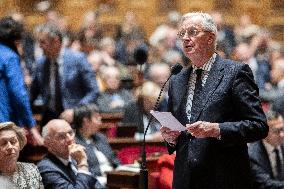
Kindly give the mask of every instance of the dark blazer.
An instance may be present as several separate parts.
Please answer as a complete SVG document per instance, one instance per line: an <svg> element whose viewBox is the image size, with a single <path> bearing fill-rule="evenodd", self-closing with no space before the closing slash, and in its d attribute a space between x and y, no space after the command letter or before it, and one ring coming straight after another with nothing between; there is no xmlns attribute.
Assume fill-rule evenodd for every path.
<svg viewBox="0 0 284 189"><path fill-rule="evenodd" d="M255 141L267 137L268 129L265 116L262 110L258 96L258 89L249 66L245 64L223 59L218 55L212 67L202 92L202 100L200 108L196 110L197 116L192 118L192 123L199 120L218 123L220 127L221 140L214 138L197 138L193 137L188 133L182 132L177 141L177 145L173 147L167 146L170 153L176 152L173 183L173 189L248 189L252 188L252 184L249 169L249 160L246 143ZM185 108L187 96L188 80L192 70L192 66L183 70L178 75L171 77L169 88L169 98L168 107L170 112L184 125L189 123L186 113Z"/></svg>
<svg viewBox="0 0 284 189"><path fill-rule="evenodd" d="M60 85L63 107L64 109L73 108L79 105L95 102L98 94L98 90L95 75L90 65L87 60L84 54L78 53L66 48L64 49L63 62L59 67L60 79ZM31 99L32 103L41 93L44 105L48 104L49 96L48 86L49 84L48 77L49 70L49 66L46 60L46 57L42 57L40 61L32 83L31 90Z"/></svg>
<svg viewBox="0 0 284 189"><path fill-rule="evenodd" d="M95 144L95 147L104 154L111 164L112 164L113 168L116 168L119 164L120 166L120 162L118 159L115 155L111 148L111 147L108 143L107 139L103 134L99 133L97 133L92 136L93 142L94 143L88 144L87 145L86 141L80 134L76 133L76 143L79 144L83 145L86 149L87 156L88 160L89 170L94 176L100 176L102 175L101 172L99 165L99 163L97 157L94 152L93 148Z"/></svg>
<svg viewBox="0 0 284 189"><path fill-rule="evenodd" d="M77 180L72 180L67 171L67 166L64 165L58 158L51 154L48 154L44 159L40 161L37 165L42 178L45 189L92 189L101 188L95 185L99 184L94 176L82 173L78 173L76 179Z"/></svg>
<svg viewBox="0 0 284 189"><path fill-rule="evenodd" d="M280 181L276 179L273 175L271 164L269 158L269 156L264 145L262 141L256 141L258 142L251 143L248 148L249 150L249 154L251 166L252 173L254 181L254 188L257 189L284 189L284 181ZM281 147L282 151L282 157L284 157L284 147L282 143Z"/></svg>

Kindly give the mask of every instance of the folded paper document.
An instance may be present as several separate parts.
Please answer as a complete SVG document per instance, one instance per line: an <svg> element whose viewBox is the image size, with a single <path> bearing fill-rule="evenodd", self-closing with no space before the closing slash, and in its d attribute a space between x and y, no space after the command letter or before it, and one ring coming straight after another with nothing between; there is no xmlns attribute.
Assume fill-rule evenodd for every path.
<svg viewBox="0 0 284 189"><path fill-rule="evenodd" d="M185 127L173 116L171 112L163 112L155 111L151 110L150 113L159 121L161 125L170 129L174 131L182 131L186 130L186 127Z"/></svg>

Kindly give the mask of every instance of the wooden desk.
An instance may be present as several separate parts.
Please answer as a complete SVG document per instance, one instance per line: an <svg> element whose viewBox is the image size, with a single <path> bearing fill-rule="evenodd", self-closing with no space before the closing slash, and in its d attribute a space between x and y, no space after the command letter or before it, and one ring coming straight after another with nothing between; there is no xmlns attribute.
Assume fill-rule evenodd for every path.
<svg viewBox="0 0 284 189"><path fill-rule="evenodd" d="M100 113L101 117L102 117L102 121L103 125L111 124L115 124L117 127L117 123L121 121L123 117L123 113L119 112L117 113Z"/></svg>
<svg viewBox="0 0 284 189"><path fill-rule="evenodd" d="M107 173L107 185L109 188L110 189L138 189L139 187L139 177L140 173L131 172L121 171L113 171ZM151 189L152 187L150 181L150 174L153 172L158 171L157 160L158 162L159 157L150 157L148 158L147 159L148 179L148 188Z"/></svg>
<svg viewBox="0 0 284 189"><path fill-rule="evenodd" d="M141 146L142 142L143 141L138 141L133 138L129 138L128 137L124 138L112 138L108 139L108 141L113 150L121 150L122 148L134 146ZM146 141L146 146L165 146L165 145L164 141L151 140L147 140L149 141Z"/></svg>
<svg viewBox="0 0 284 189"><path fill-rule="evenodd" d="M108 173L107 174L107 185L109 189L138 189L139 181L139 173L130 172L122 171L113 171Z"/></svg>

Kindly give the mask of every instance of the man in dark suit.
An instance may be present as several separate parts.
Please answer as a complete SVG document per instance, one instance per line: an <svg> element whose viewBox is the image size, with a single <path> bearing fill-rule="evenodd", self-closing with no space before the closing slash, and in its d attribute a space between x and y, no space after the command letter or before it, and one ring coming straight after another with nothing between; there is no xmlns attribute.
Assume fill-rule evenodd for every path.
<svg viewBox="0 0 284 189"><path fill-rule="evenodd" d="M74 109L74 127L76 130L76 143L80 144L85 147L88 160L89 169L91 173L95 176L102 185L106 185L107 180L106 173L107 171L111 171L120 165L120 161L118 159L115 155L108 142L106 136L99 132L99 127L101 124L101 117L99 113L99 110L97 106L93 104L89 104L87 105L83 105Z"/></svg>
<svg viewBox="0 0 284 189"><path fill-rule="evenodd" d="M258 96L258 89L249 66L241 63L223 59L215 53L217 28L210 15L203 13L188 13L183 16L181 20L178 34L182 42L184 54L191 60L192 65L182 71L177 75L172 77L169 84L169 99L168 106L169 110L182 124L186 126L186 131L173 131L165 127L161 128L162 135L167 142L169 153L176 151L176 156L174 168L173 189L251 189L252 185L247 148L247 142L252 142L266 137L268 130L265 116L262 110Z"/></svg>
<svg viewBox="0 0 284 189"><path fill-rule="evenodd" d="M255 189L284 189L284 166L283 168L284 147L283 143L284 137L284 122L283 118L280 113L276 112L270 109L266 114L268 122L269 130L268 136L264 139L250 144L248 147L252 173L254 180Z"/></svg>
<svg viewBox="0 0 284 189"><path fill-rule="evenodd" d="M32 103L40 94L43 100L42 121L41 125L45 125L49 120L58 118L59 116L72 123L73 113L73 108L82 104L87 104L95 101L97 97L98 93L97 85L94 73L84 54L75 52L62 46L62 35L58 29L52 25L47 24L40 27L38 40L41 48L43 49L45 56L40 59L31 88L31 99Z"/></svg>
<svg viewBox="0 0 284 189"><path fill-rule="evenodd" d="M38 163L38 168L42 177L44 186L47 189L87 189L97 189L103 188L97 181L95 177L89 172L89 167L86 154L85 149L82 145L76 144L74 138L75 134L70 125L64 120L56 119L50 121L43 129L44 145L48 148L48 153L45 158Z"/></svg>

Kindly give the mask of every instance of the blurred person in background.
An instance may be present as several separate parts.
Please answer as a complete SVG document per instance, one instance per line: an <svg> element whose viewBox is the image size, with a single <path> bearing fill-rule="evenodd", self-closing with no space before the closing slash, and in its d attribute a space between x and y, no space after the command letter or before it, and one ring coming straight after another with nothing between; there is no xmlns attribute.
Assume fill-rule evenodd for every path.
<svg viewBox="0 0 284 189"><path fill-rule="evenodd" d="M107 66L102 69L101 72L102 79L105 85L105 91L101 93L98 97L97 102L99 108L101 112L123 112L125 107L133 100L133 96L131 92L129 90L123 89L122 90L120 86L121 82L120 70L117 68L119 67L111 66Z"/></svg>
<svg viewBox="0 0 284 189"><path fill-rule="evenodd" d="M14 188L21 189L43 189L42 179L39 172L37 168L34 164L29 163L17 162L20 152L26 144L27 141L24 130L17 126L12 122L4 122L0 124L0 179L1 188L10 189ZM5 184L9 184L6 182L10 182L13 187L9 188L5 188Z"/></svg>
<svg viewBox="0 0 284 189"><path fill-rule="evenodd" d="M283 118L280 113L276 111L271 108L266 112L266 116L268 121L269 131L268 135L265 139L252 143L248 144L248 150L250 158L252 175L253 176L254 186L255 189L280 189L284 188L284 143L283 144L284 136L284 122Z"/></svg>
<svg viewBox="0 0 284 189"><path fill-rule="evenodd" d="M134 136L136 140L141 140L143 139L143 135L151 117L150 110L153 110L160 91L160 87L156 84L155 83L150 81L147 81L142 84L142 86L138 87L135 92L136 94L136 100L125 107L124 116L121 122L122 124L129 125L133 125L137 126L137 130ZM147 132L146 139L147 140L162 140L161 132L159 130L161 125L155 120L152 120L152 121Z"/></svg>
<svg viewBox="0 0 284 189"><path fill-rule="evenodd" d="M210 13L210 14L212 17L217 26L217 31L218 29L217 36L217 46L223 46L225 50L225 57L228 58L229 58L232 52L234 47L236 46L235 35L233 29L226 25L225 24L223 19L223 15L219 12L215 11Z"/></svg>
<svg viewBox="0 0 284 189"><path fill-rule="evenodd" d="M253 73L255 81L260 89L266 89L268 86L270 82L270 76L269 74L270 70L270 66L268 62L263 60L260 60L256 59L255 55L250 53L250 45L246 43L243 42L243 43L238 44L235 48L233 52L233 58L238 61L240 61L244 63L249 65Z"/></svg>
<svg viewBox="0 0 284 189"><path fill-rule="evenodd" d="M169 77L171 73L170 67L168 64L162 63L157 63L155 64L151 64L149 70L149 79L155 83L156 83L161 89ZM168 84L166 83L165 87L164 87L162 95L162 99L159 104L158 106L158 110L161 111L167 111L168 92Z"/></svg>
<svg viewBox="0 0 284 189"><path fill-rule="evenodd" d="M271 69L270 73L271 83L270 87L265 88L267 89L260 90L260 97L264 100L270 102L272 102L284 96L284 58L279 58L271 65Z"/></svg>
<svg viewBox="0 0 284 189"><path fill-rule="evenodd" d="M19 55L18 53L17 46L20 42L22 35L23 29L22 25L17 22L10 17L5 17L0 20L0 92L0 122L11 121L15 122L18 126L23 127L27 127L31 134L37 144L43 144L43 140L38 131L36 127L36 123L33 117L27 92L24 82L23 76L23 72L21 68Z"/></svg>
<svg viewBox="0 0 284 189"><path fill-rule="evenodd" d="M107 181L106 172L111 171L120 165L120 163L118 159L115 155L111 148L105 135L99 132L99 127L101 124L101 117L99 113L99 110L97 106L93 104L88 104L75 108L74 113L74 121L73 128L76 129L76 143L81 145L85 147L85 150L87 155L89 170L97 179L101 184L105 186Z"/></svg>
<svg viewBox="0 0 284 189"><path fill-rule="evenodd" d="M73 108L80 105L95 102L98 94L97 84L96 83L95 74L92 69L91 65L87 62L87 58L84 54L76 52L62 46L62 35L58 28L53 25L46 24L41 26L39 29L39 36L38 38L40 46L43 49L44 55L39 61L36 74L33 80L31 88L31 102L35 101L40 94L43 100L42 120L41 125L45 125L49 120L61 117L71 123L73 118Z"/></svg>

